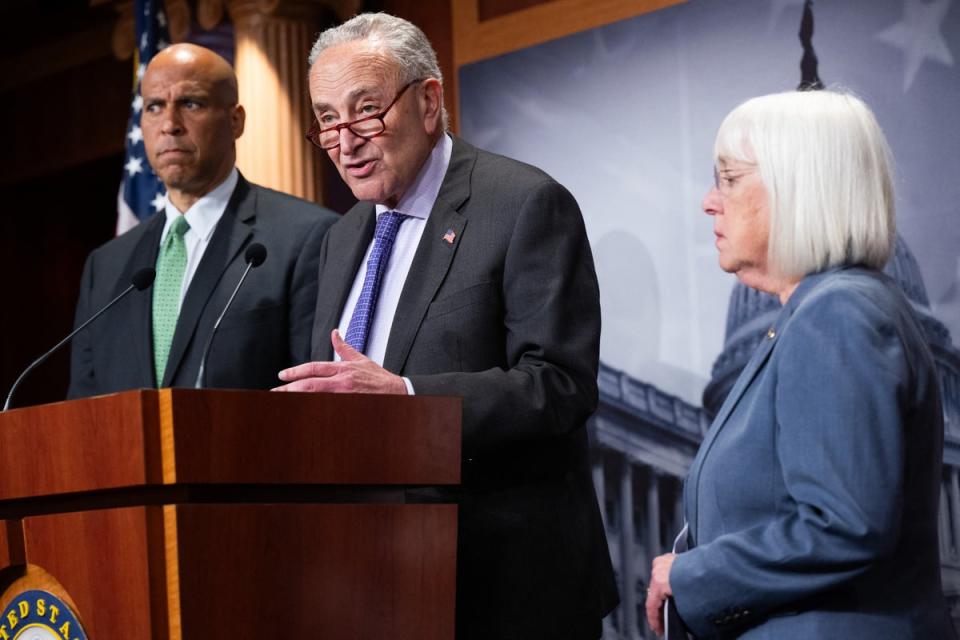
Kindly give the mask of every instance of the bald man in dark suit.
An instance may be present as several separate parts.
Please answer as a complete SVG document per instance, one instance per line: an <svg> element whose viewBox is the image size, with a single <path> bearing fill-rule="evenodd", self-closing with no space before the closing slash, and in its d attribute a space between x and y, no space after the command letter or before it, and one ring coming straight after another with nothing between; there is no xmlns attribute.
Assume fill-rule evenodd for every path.
<svg viewBox="0 0 960 640"><path fill-rule="evenodd" d="M275 384L277 371L308 359L313 308L316 300L317 264L323 235L337 217L330 212L303 200L249 183L235 168L235 141L243 132L245 113L238 101L236 76L228 63L214 52L194 45L182 44L170 46L152 59L142 81L143 112L141 122L148 161L167 189L165 210L92 252L85 265L76 315L78 325L130 284L131 275L143 267L157 265L159 282L161 248L184 220L182 273L173 275L175 313L169 332L158 331L158 283L148 293L128 296L73 341L69 397L76 398L135 388L193 386L197 379L201 356L214 324L246 266L245 249L256 241L267 249L266 261L250 274L227 313L210 348L204 383L208 387L269 388Z"/></svg>

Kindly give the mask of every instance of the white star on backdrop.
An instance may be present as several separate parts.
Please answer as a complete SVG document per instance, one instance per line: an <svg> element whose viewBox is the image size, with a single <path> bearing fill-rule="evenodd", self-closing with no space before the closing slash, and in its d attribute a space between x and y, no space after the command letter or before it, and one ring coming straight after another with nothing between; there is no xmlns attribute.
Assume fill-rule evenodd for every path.
<svg viewBox="0 0 960 640"><path fill-rule="evenodd" d="M169 43L163 39L162 38L158 40L157 48L159 52L160 51L168 47Z"/></svg>
<svg viewBox="0 0 960 640"><path fill-rule="evenodd" d="M771 0L771 9L768 27L768 32L772 32L776 26L785 10L795 6L802 8L805 0Z"/></svg>
<svg viewBox="0 0 960 640"><path fill-rule="evenodd" d="M134 124L127 136L130 141L134 145L143 140L143 136L141 127L135 124Z"/></svg>
<svg viewBox="0 0 960 640"><path fill-rule="evenodd" d="M155 198L151 201L151 205L153 206L155 211L158 212L165 208L165 198L164 194L158 191L155 196Z"/></svg>
<svg viewBox="0 0 960 640"><path fill-rule="evenodd" d="M906 93L912 85L923 62L930 59L952 67L954 63L953 56L941 31L941 26L953 0L937 0L927 3L920 0L905 0L902 21L876 34L876 39L901 49L905 57L903 92Z"/></svg>
<svg viewBox="0 0 960 640"><path fill-rule="evenodd" d="M127 171L129 176L131 177L143 171L142 163L142 159L137 157L131 156L127 163L124 166L125 170Z"/></svg>
<svg viewBox="0 0 960 640"><path fill-rule="evenodd" d="M137 75L138 80L142 80L143 76L145 72L146 65L143 63L138 64Z"/></svg>
<svg viewBox="0 0 960 640"><path fill-rule="evenodd" d="M141 35L140 44L140 49L142 50L146 48L148 44L149 40L148 39L148 34L149 33L145 32Z"/></svg>
<svg viewBox="0 0 960 640"><path fill-rule="evenodd" d="M139 113L141 111L143 104L143 100L141 95L137 94L134 98L131 106L135 113Z"/></svg>
<svg viewBox="0 0 960 640"><path fill-rule="evenodd" d="M157 14L157 20L158 24L162 27L165 27L167 23L166 17L164 12L162 11L158 11Z"/></svg>

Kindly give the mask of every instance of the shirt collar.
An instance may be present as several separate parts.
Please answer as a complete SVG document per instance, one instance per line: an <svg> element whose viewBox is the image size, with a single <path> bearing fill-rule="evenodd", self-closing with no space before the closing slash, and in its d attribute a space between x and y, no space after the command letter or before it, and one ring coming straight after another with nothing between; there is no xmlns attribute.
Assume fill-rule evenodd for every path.
<svg viewBox="0 0 960 640"><path fill-rule="evenodd" d="M410 188L393 209L382 204L377 204L375 208L377 216L386 211L396 211L406 215L423 219L427 219L433 207L440 189L449 164L452 152L452 140L449 135L443 134L434 147Z"/></svg>
<svg viewBox="0 0 960 640"><path fill-rule="evenodd" d="M188 233L196 233L201 240L208 241L225 210L239 179L238 171L235 166L224 181L199 199L183 214L190 226ZM164 237L172 222L180 213L170 201L168 194L165 198L165 209L166 221L164 231Z"/></svg>

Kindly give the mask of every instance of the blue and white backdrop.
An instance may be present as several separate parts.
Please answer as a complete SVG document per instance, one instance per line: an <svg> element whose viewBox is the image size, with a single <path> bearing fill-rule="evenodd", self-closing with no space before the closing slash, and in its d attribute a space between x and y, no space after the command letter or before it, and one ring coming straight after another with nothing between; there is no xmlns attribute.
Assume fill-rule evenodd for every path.
<svg viewBox="0 0 960 640"><path fill-rule="evenodd" d="M777 303L735 287L736 279L718 269L711 222L699 206L712 181L712 142L718 124L733 107L752 96L796 88L800 81L802 0L692 0L686 3L460 68L461 133L470 143L542 167L572 191L583 211L600 278L603 319L601 346L601 407L591 426L595 449L595 474L624 603L607 624L607 638L643 637L640 608L649 558L668 544L680 521L679 486L696 445L761 326L765 329ZM956 469L960 462L960 355L953 343L960 334L960 42L960 3L953 0L818 0L811 8L815 27L812 39L824 85L850 89L872 106L889 139L896 162L899 245L897 261L889 266L924 317L941 370L949 420L941 523L945 586L955 606L960 598L960 488Z"/></svg>

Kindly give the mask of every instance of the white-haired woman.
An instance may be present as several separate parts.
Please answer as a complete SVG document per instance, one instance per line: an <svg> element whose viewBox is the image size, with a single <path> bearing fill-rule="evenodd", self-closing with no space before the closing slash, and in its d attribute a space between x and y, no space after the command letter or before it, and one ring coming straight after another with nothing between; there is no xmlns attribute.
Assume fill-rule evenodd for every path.
<svg viewBox="0 0 960 640"><path fill-rule="evenodd" d="M778 295L784 307L724 402L692 465L685 484L686 552L661 556L654 560L646 607L650 625L661 634L663 604L671 594L681 619L696 637L791 638L954 638L940 584L937 525L943 430L936 369L919 323L899 288L881 272L894 242L894 202L887 143L872 113L860 99L835 91L778 93L749 100L730 113L720 127L715 144L715 184L702 203L713 221L720 266L749 286Z"/></svg>

